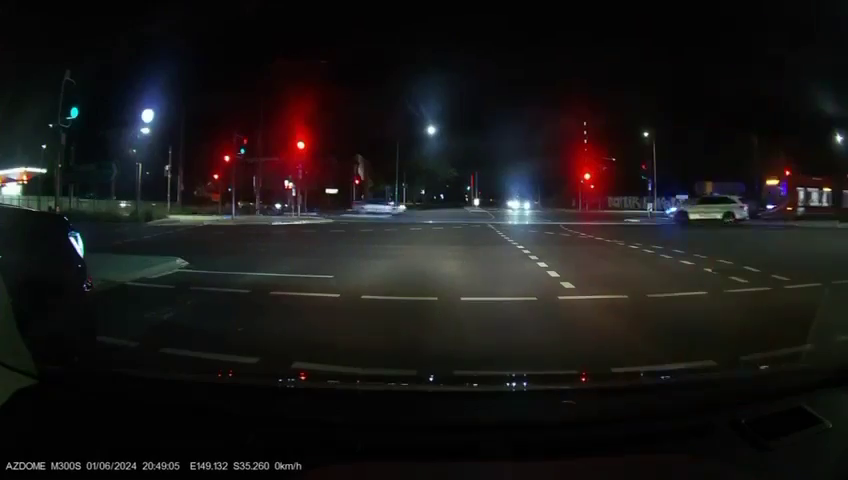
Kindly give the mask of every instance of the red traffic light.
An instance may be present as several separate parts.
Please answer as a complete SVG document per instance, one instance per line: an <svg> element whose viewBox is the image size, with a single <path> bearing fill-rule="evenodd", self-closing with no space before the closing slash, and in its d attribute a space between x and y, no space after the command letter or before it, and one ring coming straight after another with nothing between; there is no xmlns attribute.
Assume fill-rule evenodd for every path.
<svg viewBox="0 0 848 480"><path fill-rule="evenodd" d="M218 174L213 174L213 179L218 180L219 176Z"/></svg>
<svg viewBox="0 0 848 480"><path fill-rule="evenodd" d="M230 160L230 156L225 154L224 159L225 162L229 162Z"/></svg>
<svg viewBox="0 0 848 480"><path fill-rule="evenodd" d="M787 168L784 172L785 176L789 176L791 175L791 171L788 169Z"/></svg>
<svg viewBox="0 0 848 480"><path fill-rule="evenodd" d="M642 163L644 164L641 164L641 168L642 170L646 170L647 168L646 164Z"/></svg>
<svg viewBox="0 0 848 480"><path fill-rule="evenodd" d="M296 145L297 149L302 150L304 150L306 145L305 146L305 142L301 141L297 141Z"/></svg>
<svg viewBox="0 0 848 480"><path fill-rule="evenodd" d="M243 145L247 145L248 143L248 139L247 137L243 137Z"/></svg>
<svg viewBox="0 0 848 480"><path fill-rule="evenodd" d="M590 187L590 189L594 189L595 188L594 184L591 184Z"/></svg>
<svg viewBox="0 0 848 480"><path fill-rule="evenodd" d="M361 181L361 179L359 175L357 173L354 178L354 185L359 185Z"/></svg>
<svg viewBox="0 0 848 480"><path fill-rule="evenodd" d="M590 180L591 178L591 174L587 172L585 174L584 172L583 178L586 180Z"/></svg>

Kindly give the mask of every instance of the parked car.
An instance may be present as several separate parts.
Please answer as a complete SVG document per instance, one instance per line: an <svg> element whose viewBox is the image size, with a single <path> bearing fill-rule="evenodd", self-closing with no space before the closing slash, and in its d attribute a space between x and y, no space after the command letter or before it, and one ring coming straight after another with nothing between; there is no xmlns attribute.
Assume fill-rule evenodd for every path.
<svg viewBox="0 0 848 480"><path fill-rule="evenodd" d="M70 353L76 354L85 349L92 348L95 340L94 328L87 313L87 297L93 285L84 259L85 253L83 238L63 215L3 205L0 208L0 276L6 291L0 291L0 301L10 302L17 329L37 363L42 359Z"/></svg>
<svg viewBox="0 0 848 480"><path fill-rule="evenodd" d="M679 206L670 208L665 212L678 223L687 223L691 221L714 220L719 220L725 223L731 223L749 218L748 207L738 196L726 195L709 195L688 200Z"/></svg>

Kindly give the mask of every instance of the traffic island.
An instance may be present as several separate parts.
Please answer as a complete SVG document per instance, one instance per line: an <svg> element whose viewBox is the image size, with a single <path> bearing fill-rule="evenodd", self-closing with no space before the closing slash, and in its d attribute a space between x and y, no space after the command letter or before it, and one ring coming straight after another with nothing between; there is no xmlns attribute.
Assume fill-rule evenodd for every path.
<svg viewBox="0 0 848 480"><path fill-rule="evenodd" d="M168 274L185 267L189 263L181 258L170 256L153 256L98 253L89 253L85 258L89 274L92 278L94 286L93 292L103 291L119 284L150 277Z"/></svg>

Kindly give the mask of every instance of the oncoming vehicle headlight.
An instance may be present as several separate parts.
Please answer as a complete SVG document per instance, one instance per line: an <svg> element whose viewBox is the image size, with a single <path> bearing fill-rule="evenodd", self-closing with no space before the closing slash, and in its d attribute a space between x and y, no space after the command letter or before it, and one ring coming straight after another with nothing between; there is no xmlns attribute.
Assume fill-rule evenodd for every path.
<svg viewBox="0 0 848 480"><path fill-rule="evenodd" d="M671 214L677 211L678 209L678 208L673 206L673 207L666 209L666 214Z"/></svg>
<svg viewBox="0 0 848 480"><path fill-rule="evenodd" d="M519 204L518 200L509 200L507 203L508 207L512 209L517 209L519 208Z"/></svg>
<svg viewBox="0 0 848 480"><path fill-rule="evenodd" d="M523 205L523 207L525 210L529 210L531 207L531 203L529 201L525 201Z"/></svg>
<svg viewBox="0 0 848 480"><path fill-rule="evenodd" d="M76 251L81 258L84 258L84 243L82 237L80 233L75 231L70 231L68 235L69 240Z"/></svg>

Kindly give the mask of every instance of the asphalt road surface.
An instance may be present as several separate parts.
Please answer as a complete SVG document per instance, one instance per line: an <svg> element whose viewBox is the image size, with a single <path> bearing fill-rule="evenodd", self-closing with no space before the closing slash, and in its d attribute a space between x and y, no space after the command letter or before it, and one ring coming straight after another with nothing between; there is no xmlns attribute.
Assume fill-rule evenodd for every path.
<svg viewBox="0 0 848 480"><path fill-rule="evenodd" d="M663 223L596 220L557 220L558 212L536 212L517 217L509 212L457 210L411 212L394 218L337 217L332 223L309 225L209 225L190 228L143 227L122 240L95 242L90 251L183 257L190 264L181 271L96 292L101 361L110 366L208 374L233 369L241 374L270 375L289 369L374 369L402 373L640 371L660 369L752 368L799 360L817 348L848 340L845 312L848 301L848 234L847 230L737 226L682 227Z"/></svg>

